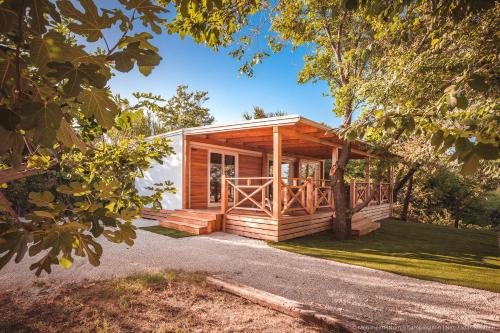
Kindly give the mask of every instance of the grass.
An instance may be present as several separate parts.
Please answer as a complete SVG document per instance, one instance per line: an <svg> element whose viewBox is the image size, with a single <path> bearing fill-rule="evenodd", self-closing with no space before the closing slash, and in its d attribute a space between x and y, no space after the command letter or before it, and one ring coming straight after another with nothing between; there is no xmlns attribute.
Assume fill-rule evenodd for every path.
<svg viewBox="0 0 500 333"><path fill-rule="evenodd" d="M87 333L141 332L162 333L185 332L266 332L280 333L295 332L326 332L329 327L320 327L280 313L219 290L206 282L206 274L180 271L163 271L159 272L144 272L108 280L86 281L62 284L58 282L51 284L48 298L46 286L5 290L0 290L0 332L18 333L35 332L78 332Z"/></svg>
<svg viewBox="0 0 500 333"><path fill-rule="evenodd" d="M167 228L160 226L148 226L146 227L139 227L139 229L145 230L151 232L166 236L173 238L181 238L194 236L196 235L192 234L186 232L173 229Z"/></svg>
<svg viewBox="0 0 500 333"><path fill-rule="evenodd" d="M426 280L436 281L444 283L500 292L500 266L499 251L495 233L490 231L454 229L450 227L416 223L406 223L393 219L389 219L381 222L381 228L375 232L357 239L342 242L334 240L331 232L326 232L278 243L270 242L270 246L292 252L350 264L362 266Z"/></svg>

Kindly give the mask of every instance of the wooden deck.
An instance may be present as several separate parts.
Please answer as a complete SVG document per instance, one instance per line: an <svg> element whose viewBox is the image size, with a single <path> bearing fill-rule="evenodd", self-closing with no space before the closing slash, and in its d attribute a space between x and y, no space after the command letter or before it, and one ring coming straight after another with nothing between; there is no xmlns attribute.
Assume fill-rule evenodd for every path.
<svg viewBox="0 0 500 333"><path fill-rule="evenodd" d="M284 215L278 220L268 216L265 212L259 212L243 210L234 210L229 213L223 214L219 208L207 208L203 209L187 209L171 211L161 211L155 212L145 209L141 215L145 218L157 220L162 226L197 234L205 234L218 231L223 231L229 233L251 238L273 241L282 241L312 234L328 230L332 230L335 219L333 211L329 208L319 208L313 215L303 211L293 211ZM378 229L381 225L375 221L389 217L391 213L389 204L367 207L353 217L352 226L353 235L362 236Z"/></svg>
<svg viewBox="0 0 500 333"><path fill-rule="evenodd" d="M254 213L250 213L245 211L233 211L224 216L224 231L230 233L248 237L273 241L281 241L298 237L331 229L333 221L333 212L329 209L324 209L313 214L309 214L298 212L291 213L283 216L278 220L272 218L263 213L258 212Z"/></svg>

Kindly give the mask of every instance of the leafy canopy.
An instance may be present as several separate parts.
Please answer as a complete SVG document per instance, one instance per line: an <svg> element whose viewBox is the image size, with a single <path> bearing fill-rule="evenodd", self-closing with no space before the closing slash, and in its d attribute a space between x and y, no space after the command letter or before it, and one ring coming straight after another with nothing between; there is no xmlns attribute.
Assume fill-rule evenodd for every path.
<svg viewBox="0 0 500 333"><path fill-rule="evenodd" d="M0 2L0 139L0 169L19 166L22 162L41 171L51 168L57 173L60 183L55 193L47 190L29 193L29 199L34 208L23 221L5 216L0 218L0 269L11 260L19 262L27 253L32 256L39 254L41 259L31 266L37 275L44 271L50 273L52 265L72 266L74 255L86 257L92 265L98 265L103 250L96 240L100 235L113 242L132 244L135 234L132 221L144 205L157 205L163 191L174 191L172 182L158 184L147 194L139 194L135 188L135 178L142 177L153 161L159 162L173 152L166 140L143 141L141 136L133 139L118 134L127 126L127 116L121 114L121 110L108 85L110 77L137 68L144 75L149 75L162 59L152 42L153 34L169 33L192 37L197 41L215 49L230 42L234 35L247 21L247 17L263 6L260 1L178 0L165 1L143 0L123 0L100 2L92 0L6 0ZM180 91L200 108L207 96ZM194 114L173 121L198 121ZM211 121L208 115L201 117L200 122ZM1 204L1 209L12 212L6 204Z"/></svg>

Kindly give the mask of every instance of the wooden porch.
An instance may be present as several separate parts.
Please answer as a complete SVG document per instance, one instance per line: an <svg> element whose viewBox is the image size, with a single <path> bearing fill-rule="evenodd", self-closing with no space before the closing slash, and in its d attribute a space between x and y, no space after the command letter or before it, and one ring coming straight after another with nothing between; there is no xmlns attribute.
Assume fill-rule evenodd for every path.
<svg viewBox="0 0 500 333"><path fill-rule="evenodd" d="M183 186L183 209L177 210L162 220L162 225L169 227L178 227L196 233L205 233L219 230L249 237L275 241L285 240L331 229L335 218L333 196L329 176L334 170L341 148L341 139L329 131L327 127L298 116L286 116L227 125L209 126L190 129L185 131ZM370 178L370 161L378 157L367 152L366 144L358 141L352 143L351 159L366 159L366 175L364 181L351 181L349 189L351 207L361 201L372 191L377 191L372 203L353 219L353 233L359 235L375 230L379 225L374 221L390 215L392 197L390 182L381 184L376 188ZM326 160L331 160L332 169L326 171ZM388 181L392 177L388 169Z"/></svg>

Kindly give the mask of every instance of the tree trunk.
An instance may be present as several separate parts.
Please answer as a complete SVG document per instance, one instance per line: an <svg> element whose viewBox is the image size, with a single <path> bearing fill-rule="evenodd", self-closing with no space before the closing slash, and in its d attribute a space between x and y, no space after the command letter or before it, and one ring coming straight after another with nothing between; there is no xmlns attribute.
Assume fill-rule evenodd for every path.
<svg viewBox="0 0 500 333"><path fill-rule="evenodd" d="M396 181L393 189L393 195L394 201L397 201L397 199L399 192L403 187L409 180L409 179L413 177L414 173L420 168L421 164L422 163L418 162L410 168L406 174L400 179Z"/></svg>
<svg viewBox="0 0 500 333"><path fill-rule="evenodd" d="M454 228L458 229L459 227L459 222L460 218L459 213L459 209L456 205L455 207L454 212L455 217L454 215Z"/></svg>
<svg viewBox="0 0 500 333"><path fill-rule="evenodd" d="M400 216L401 220L408 221L408 212L412 194L413 180L413 174L409 179L406 194L404 200L402 211Z"/></svg>
<svg viewBox="0 0 500 333"><path fill-rule="evenodd" d="M351 226L351 215L349 210L345 192L345 181L344 177L346 164L349 160L351 146L350 142L345 140L342 145L342 150L335 166L335 170L331 178L332 189L335 208L335 219L334 228L335 238L342 241L351 238L352 231Z"/></svg>

